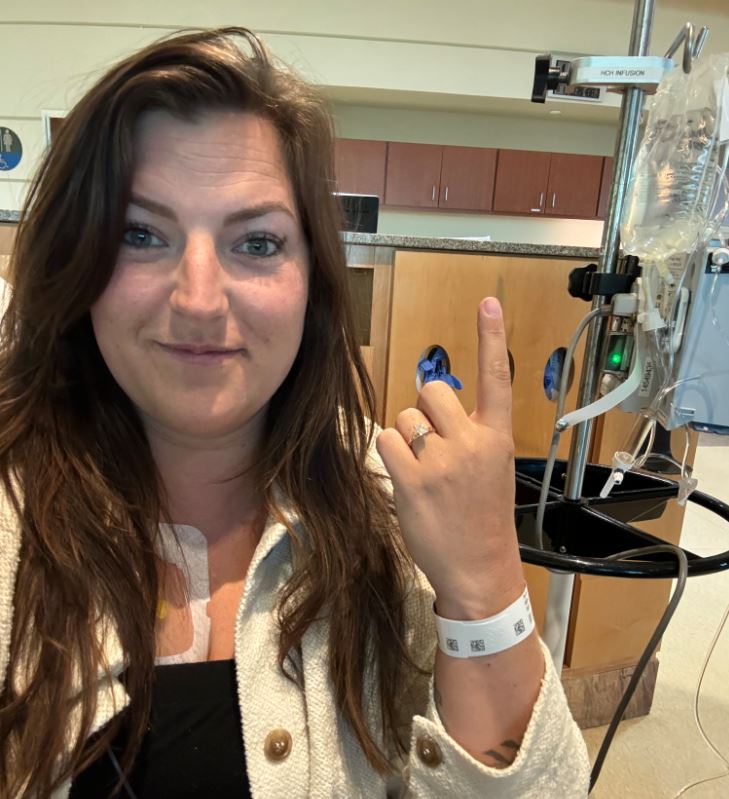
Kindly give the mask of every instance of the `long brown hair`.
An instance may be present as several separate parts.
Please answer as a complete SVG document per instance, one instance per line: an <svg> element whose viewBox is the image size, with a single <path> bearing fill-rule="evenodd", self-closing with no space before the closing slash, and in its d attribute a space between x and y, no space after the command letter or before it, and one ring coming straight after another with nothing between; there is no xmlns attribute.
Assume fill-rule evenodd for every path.
<svg viewBox="0 0 729 799"><path fill-rule="evenodd" d="M154 670L155 612L159 590L155 559L155 534L166 508L160 479L136 410L108 371L96 345L88 311L110 280L123 230L133 171L133 134L136 121L147 110L162 109L187 120L209 109L239 109L264 115L278 129L309 249L311 276L303 339L291 372L271 400L262 460L263 492L269 513L286 519L275 499L279 487L296 509L306 531L305 542L288 526L297 565L279 601L279 668L296 681L295 654L310 623L324 613L329 619L330 672L337 703L372 766L383 775L390 769L385 748L367 726L363 692L365 678L374 679L380 693L380 711L384 732L401 752L406 745L398 736L398 701L411 661L405 648L404 602L413 569L400 538L386 484L366 464L376 406L356 340L333 190L332 131L326 104L318 91L275 63L257 38L244 28L174 34L115 65L73 108L44 159L29 193L10 265L14 292L2 325L0 364L0 475L19 516L22 537L8 675L0 700L0 798L46 796L104 752L125 719L130 738L121 764L128 769L148 725ZM99 675L105 668L97 627L100 618L112 620L124 651L130 707L97 736L89 737ZM63 757L68 715L76 704L81 724L70 755ZM24 687L16 689L11 676L24 663L30 664Z"/></svg>

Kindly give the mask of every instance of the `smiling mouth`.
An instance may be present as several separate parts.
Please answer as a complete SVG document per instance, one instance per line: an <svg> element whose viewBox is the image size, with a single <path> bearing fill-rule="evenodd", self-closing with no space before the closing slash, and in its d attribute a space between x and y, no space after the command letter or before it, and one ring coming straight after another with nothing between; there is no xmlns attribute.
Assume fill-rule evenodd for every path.
<svg viewBox="0 0 729 799"><path fill-rule="evenodd" d="M220 348L210 345L170 345L159 342L159 346L166 352L177 359L191 363L204 364L211 364L220 363L230 359L243 352L242 348L238 349Z"/></svg>

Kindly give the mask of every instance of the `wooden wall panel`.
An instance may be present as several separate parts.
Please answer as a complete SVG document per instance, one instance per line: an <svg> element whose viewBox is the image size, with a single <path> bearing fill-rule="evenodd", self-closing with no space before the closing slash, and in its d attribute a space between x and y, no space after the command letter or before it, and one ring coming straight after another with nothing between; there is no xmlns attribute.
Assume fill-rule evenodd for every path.
<svg viewBox="0 0 729 799"><path fill-rule="evenodd" d="M371 374L376 394L377 421L380 425L384 425L386 394L386 388L389 360L390 324L392 289L393 269L391 264L373 264L373 295L371 321L372 370Z"/></svg>
<svg viewBox="0 0 729 799"><path fill-rule="evenodd" d="M530 258L402 251L395 254L390 332L390 356L388 364L385 419L388 426L393 425L399 411L416 403L415 371L419 356L429 345L440 344L450 353L453 373L463 381L464 387L458 395L469 413L474 407L477 364L476 312L479 301L486 295L498 296L504 307L508 344L515 361L514 396L514 429L517 454L546 457L556 406L545 398L543 390L543 370L549 353L558 346L566 345L576 325L589 306L566 295L566 277L575 262ZM544 569L526 564L525 572L538 629L542 633L549 573ZM569 443L564 440L561 454L566 454ZM569 395L574 403L576 384Z"/></svg>
<svg viewBox="0 0 729 799"><path fill-rule="evenodd" d="M605 667L610 664L618 666L637 662L670 600L671 580L643 580L599 577L591 575L577 575L575 581L566 663L572 669ZM636 416L615 409L602 417L590 461L609 464L615 451L623 448ZM672 499L659 519L642 520L638 517L630 524L670 543L679 544L685 509ZM672 450L675 457L682 458L685 444L685 434L683 430L672 431ZM690 433L690 446L687 462L693 464L698 437L697 433Z"/></svg>
<svg viewBox="0 0 729 799"><path fill-rule="evenodd" d="M514 359L514 436L518 456L546 457L554 420L555 405L544 396L543 371L549 354L558 346L566 346L578 321L589 309L588 304L570 297L566 291L567 275L576 262L568 260L426 252L402 251L396 253L393 279L390 356L387 383L385 421L392 426L399 411L416 403L415 369L423 350L434 344L444 345L450 356L453 373L462 380L465 388L458 394L469 414L474 408L477 365L476 311L479 301L487 295L497 296L503 303L508 345ZM568 404L576 401L577 382L576 378L568 396ZM562 457L568 452L569 436L564 436L560 451ZM582 366L580 351L576 360L576 376Z"/></svg>

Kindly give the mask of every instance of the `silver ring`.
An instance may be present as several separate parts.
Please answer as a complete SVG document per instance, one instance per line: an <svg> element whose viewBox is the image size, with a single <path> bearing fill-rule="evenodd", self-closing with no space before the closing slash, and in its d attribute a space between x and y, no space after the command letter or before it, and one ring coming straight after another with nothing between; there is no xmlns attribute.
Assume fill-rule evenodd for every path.
<svg viewBox="0 0 729 799"><path fill-rule="evenodd" d="M435 432L435 430L431 425L422 423L417 423L413 428L412 434L408 442L408 446L412 447L413 443L418 439L423 437L431 433Z"/></svg>

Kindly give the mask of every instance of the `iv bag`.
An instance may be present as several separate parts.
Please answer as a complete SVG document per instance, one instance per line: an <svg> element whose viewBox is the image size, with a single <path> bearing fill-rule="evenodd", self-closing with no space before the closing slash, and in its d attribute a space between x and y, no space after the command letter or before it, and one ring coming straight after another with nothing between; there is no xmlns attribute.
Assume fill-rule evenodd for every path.
<svg viewBox="0 0 729 799"><path fill-rule="evenodd" d="M672 254L690 253L718 223L725 210L717 200L726 165L720 160L721 145L729 139L729 53L707 57L696 62L691 73L685 74L680 67L674 68L662 81L653 99L627 191L625 208L621 222L621 238L624 251L650 261L661 260Z"/></svg>

